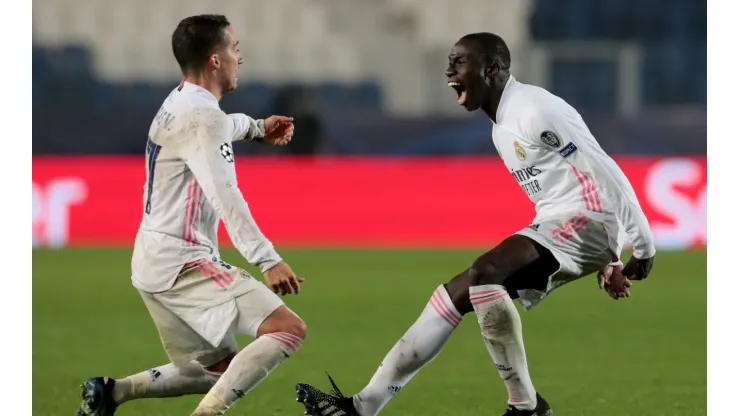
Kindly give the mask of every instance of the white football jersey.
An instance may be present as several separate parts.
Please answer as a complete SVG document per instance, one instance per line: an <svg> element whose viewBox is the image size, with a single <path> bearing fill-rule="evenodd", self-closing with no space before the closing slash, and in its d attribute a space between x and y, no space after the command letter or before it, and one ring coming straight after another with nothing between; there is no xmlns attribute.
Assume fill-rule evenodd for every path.
<svg viewBox="0 0 740 416"><path fill-rule="evenodd" d="M621 251L620 234L626 233L634 248L634 255L638 258L652 257L655 253L651 230L633 189L627 178L615 162L603 150L590 132L579 113L562 99L539 87L520 83L511 75L504 89L493 126L492 135L494 145L512 176L535 205L536 213L535 222L553 218L561 218L569 213L580 213L604 224L613 240L609 244L618 256Z"/></svg>
<svg viewBox="0 0 740 416"><path fill-rule="evenodd" d="M132 259L132 282L135 287L148 292L160 292L170 289L184 265L205 258L219 258L217 235L219 221L223 220L232 242L249 263L259 266L263 272L282 260L271 243L261 232L254 220L237 184L232 145L232 141L255 138L264 134L264 122L254 120L243 114L226 114L220 109L218 101L208 90L183 81L166 99L152 122L146 147L146 179L142 199L143 217L136 237Z"/></svg>

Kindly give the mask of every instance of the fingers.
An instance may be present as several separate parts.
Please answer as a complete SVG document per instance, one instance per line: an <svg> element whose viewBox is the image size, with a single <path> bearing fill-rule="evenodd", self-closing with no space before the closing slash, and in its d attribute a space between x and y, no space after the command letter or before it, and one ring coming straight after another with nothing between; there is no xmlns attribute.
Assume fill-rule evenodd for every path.
<svg viewBox="0 0 740 416"><path fill-rule="evenodd" d="M282 137L286 135L292 135L294 131L293 118L291 117L275 115L265 119L265 125L266 135L274 140L278 136Z"/></svg>
<svg viewBox="0 0 740 416"><path fill-rule="evenodd" d="M281 279L278 283L271 285L273 292L282 296L290 294L299 294L300 290L300 283L305 280L294 275Z"/></svg>
<svg viewBox="0 0 740 416"><path fill-rule="evenodd" d="M300 284L297 276L292 276L289 280L290 289L292 290L292 293L298 294L300 289Z"/></svg>
<svg viewBox="0 0 740 416"><path fill-rule="evenodd" d="M281 296L284 296L291 293L291 287L288 281L282 281L280 285L281 293L280 291Z"/></svg>
<svg viewBox="0 0 740 416"><path fill-rule="evenodd" d="M619 298L617 294L617 291L612 288L608 286L606 286L605 288L605 292L613 299L616 300L620 299Z"/></svg>
<svg viewBox="0 0 740 416"><path fill-rule="evenodd" d="M266 138L270 139L273 145L279 146L283 146L288 144L292 139L295 129L295 128L292 124L286 125L282 125L278 124L274 129L266 134Z"/></svg>
<svg viewBox="0 0 740 416"><path fill-rule="evenodd" d="M287 280L281 280L277 282L270 284L270 287L273 292L282 296L286 296L285 295L290 293L291 291L291 287Z"/></svg>
<svg viewBox="0 0 740 416"><path fill-rule="evenodd" d="M631 296L629 289L617 290L612 289L607 287L606 291L609 296L614 300L618 300L622 298L626 298Z"/></svg>
<svg viewBox="0 0 740 416"><path fill-rule="evenodd" d="M598 275L598 281L599 287L600 289L604 289L606 285L610 283L611 282L611 278L615 270L613 266L608 266L602 270Z"/></svg>
<svg viewBox="0 0 740 416"><path fill-rule="evenodd" d="M610 279L607 280L605 275L599 274L599 280L600 286L603 281L603 288L612 299L617 300L631 296L629 289L632 285L631 281L618 271L611 274Z"/></svg>
<svg viewBox="0 0 740 416"><path fill-rule="evenodd" d="M270 117L277 122L293 122L294 118L292 117L285 116L279 115L274 115Z"/></svg>

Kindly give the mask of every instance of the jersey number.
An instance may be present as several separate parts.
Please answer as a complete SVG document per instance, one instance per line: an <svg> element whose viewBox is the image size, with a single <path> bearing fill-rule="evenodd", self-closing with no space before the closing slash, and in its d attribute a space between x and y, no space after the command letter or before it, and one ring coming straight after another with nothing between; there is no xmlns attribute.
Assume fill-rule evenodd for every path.
<svg viewBox="0 0 740 416"><path fill-rule="evenodd" d="M149 136L148 138L146 149L147 159L148 172L147 183L147 196L146 200L145 209L146 214L150 214L151 210L151 200L153 189L153 181L157 158L159 153L161 149L161 146L153 142Z"/></svg>

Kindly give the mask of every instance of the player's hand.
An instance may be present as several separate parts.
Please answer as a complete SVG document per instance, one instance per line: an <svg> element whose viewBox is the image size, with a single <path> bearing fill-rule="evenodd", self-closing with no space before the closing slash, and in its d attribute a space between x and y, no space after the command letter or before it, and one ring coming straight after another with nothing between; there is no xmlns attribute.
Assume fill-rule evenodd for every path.
<svg viewBox="0 0 740 416"><path fill-rule="evenodd" d="M300 284L305 280L297 276L286 262L282 261L272 268L264 272L264 277L267 284L274 292L282 295L291 294L298 294L300 290Z"/></svg>
<svg viewBox="0 0 740 416"><path fill-rule="evenodd" d="M625 276L631 280L643 280L647 278L653 266L654 257L643 259L639 259L633 256L632 256L624 267L622 272Z"/></svg>
<svg viewBox="0 0 740 416"><path fill-rule="evenodd" d="M623 270L622 266L610 266L612 265L606 267L598 273L598 280L599 288L604 289L611 298L618 300L621 298L630 296L629 288L631 287L631 281L623 274L622 270Z"/></svg>
<svg viewBox="0 0 740 416"><path fill-rule="evenodd" d="M276 146L283 146L288 144L292 139L294 132L293 118L279 115L274 115L264 120L265 130L265 137L261 139L262 142Z"/></svg>

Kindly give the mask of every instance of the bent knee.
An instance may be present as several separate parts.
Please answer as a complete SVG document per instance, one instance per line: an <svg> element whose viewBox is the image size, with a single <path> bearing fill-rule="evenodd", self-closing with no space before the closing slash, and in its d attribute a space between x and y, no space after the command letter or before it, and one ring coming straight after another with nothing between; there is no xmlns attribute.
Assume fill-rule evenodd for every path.
<svg viewBox="0 0 740 416"><path fill-rule="evenodd" d="M472 286L491 284L496 285L503 285L509 274L509 273L490 260L482 256L473 263L468 270L470 277Z"/></svg>
<svg viewBox="0 0 740 416"><path fill-rule="evenodd" d="M289 322L285 322L281 327L279 332L283 332L288 333L297 337L304 341L307 334L307 325L299 318L297 317Z"/></svg>
<svg viewBox="0 0 740 416"><path fill-rule="evenodd" d="M299 319L293 321L281 323L275 326L276 331L267 332L261 335L267 338L270 338L278 342L287 356L290 356L298 350L302 346L306 333L306 325Z"/></svg>
<svg viewBox="0 0 740 416"><path fill-rule="evenodd" d="M258 336L261 336L273 333L286 333L303 340L305 339L307 332L307 326L302 319L285 306L282 306L276 310L263 322L258 331Z"/></svg>

